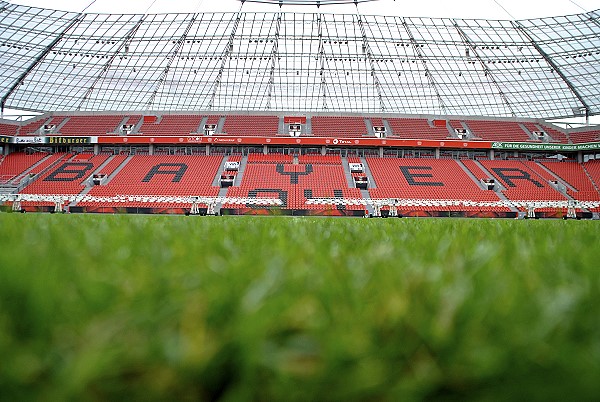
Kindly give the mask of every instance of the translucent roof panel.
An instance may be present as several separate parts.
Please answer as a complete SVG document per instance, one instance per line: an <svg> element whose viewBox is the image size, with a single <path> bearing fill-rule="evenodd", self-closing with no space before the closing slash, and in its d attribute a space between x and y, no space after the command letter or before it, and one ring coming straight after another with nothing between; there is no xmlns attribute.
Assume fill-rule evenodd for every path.
<svg viewBox="0 0 600 402"><path fill-rule="evenodd" d="M228 111L367 112L560 118L579 115L586 110L592 115L600 113L600 14L596 12L560 17L513 21L479 20L279 12L274 13L118 14L80 14L14 5L0 0L0 97L5 108L40 111L201 110Z"/></svg>

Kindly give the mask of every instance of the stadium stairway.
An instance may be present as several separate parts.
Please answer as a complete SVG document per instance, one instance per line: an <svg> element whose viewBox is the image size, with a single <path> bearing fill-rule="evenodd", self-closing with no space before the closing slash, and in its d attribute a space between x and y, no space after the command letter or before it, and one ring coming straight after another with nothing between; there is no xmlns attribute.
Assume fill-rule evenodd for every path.
<svg viewBox="0 0 600 402"><path fill-rule="evenodd" d="M15 181L19 181L21 180L33 170L37 167L41 165L46 161L47 161L52 158L53 154L47 154L47 155L16 176L14 178Z"/></svg>
<svg viewBox="0 0 600 402"><path fill-rule="evenodd" d="M204 134L204 128L208 121L209 117L204 115L200 121L200 122L195 131L196 133L200 133Z"/></svg>
<svg viewBox="0 0 600 402"><path fill-rule="evenodd" d="M544 171L551 176L557 181L561 184L565 186L565 188L571 191L572 192L577 192L578 190L565 180L553 172L545 166L539 162L535 162L538 168ZM560 192L566 195L569 196L568 192L562 192L563 191Z"/></svg>
<svg viewBox="0 0 600 402"><path fill-rule="evenodd" d="M463 160L465 161L460 161L459 165L463 165L460 167L464 167L467 174L471 173L469 176L475 177L476 181L480 187L484 190L482 182L476 178L474 169L478 169L488 178L492 178L494 177L479 161L475 160ZM494 191L496 195L500 200L505 201L510 201L504 194L505 187L496 179L495 184ZM510 211L518 213L520 211L513 206L509 206Z"/></svg>
<svg viewBox="0 0 600 402"><path fill-rule="evenodd" d="M599 192L600 194L600 189L592 176L587 168L585 164L581 164L582 167L586 175L592 183L597 192Z"/></svg>
<svg viewBox="0 0 600 402"><path fill-rule="evenodd" d="M473 173L469 170L461 160L456 160L457 163L466 174L470 177L473 182L478 185L479 188L483 190L487 190L481 182L481 180L477 179Z"/></svg>
<svg viewBox="0 0 600 402"><path fill-rule="evenodd" d="M369 199L370 197L369 191L365 189L361 189L360 192L362 196L363 199ZM372 215L374 214L374 210L372 205L368 204L364 206L365 207L368 215Z"/></svg>
<svg viewBox="0 0 600 402"><path fill-rule="evenodd" d="M369 167L365 157L360 157L360 160L363 165L364 171L369 181L368 189L372 189L377 188L376 182L372 173Z"/></svg>
<svg viewBox="0 0 600 402"><path fill-rule="evenodd" d="M248 157L249 156L245 155L241 158L238 171L234 181L234 185L236 186L240 186L243 179L244 173L246 169L248 162Z"/></svg>
<svg viewBox="0 0 600 402"><path fill-rule="evenodd" d="M354 179L353 181L352 175L350 171L349 164L347 157L342 157L342 164L344 171L345 176L348 183L348 187L351 188L355 188Z"/></svg>
<svg viewBox="0 0 600 402"><path fill-rule="evenodd" d="M218 193L218 197L225 197L227 196L228 188L226 187L222 187L224 188L220 188ZM214 210L217 215L218 215L222 214L220 212L222 208L223 204L223 203L218 202L220 203L216 203Z"/></svg>
<svg viewBox="0 0 600 402"><path fill-rule="evenodd" d="M104 183L105 185L109 183L114 177L118 175L118 174L127 164L133 157L133 155L128 155L122 162L120 165L115 168L113 172L109 174L108 178L106 179Z"/></svg>
<svg viewBox="0 0 600 402"><path fill-rule="evenodd" d="M90 177L87 181L86 183L87 187L93 187L93 183L90 179L94 176L92 175L98 174L113 160L114 156L115 155L111 155L96 169L91 173Z"/></svg>
<svg viewBox="0 0 600 402"><path fill-rule="evenodd" d="M307 117L305 127L305 131L304 135L312 135L312 119L309 117Z"/></svg>
<svg viewBox="0 0 600 402"><path fill-rule="evenodd" d="M89 193L92 189L94 185L91 179L95 174L99 174L106 166L110 164L115 157L115 155L111 155L96 169L91 173L89 179L84 182L85 186L79 194L80 195L85 195ZM77 201L74 201L69 204L69 208L73 207L77 205Z"/></svg>
<svg viewBox="0 0 600 402"><path fill-rule="evenodd" d="M520 123L518 123L519 127L529 136L530 140L534 141L538 141L539 139L534 137L534 136L531 130L528 129L524 124Z"/></svg>
<svg viewBox="0 0 600 402"><path fill-rule="evenodd" d="M474 164L475 165L483 172L487 175L488 178L495 178L495 176L481 164L481 162L477 160L473 160ZM506 190L506 187L498 180L496 180L495 187L496 194L497 193L501 193Z"/></svg>
<svg viewBox="0 0 600 402"><path fill-rule="evenodd" d="M60 133L60 130L67 124L70 119L70 117L65 117L67 118L63 118L63 120L57 125L56 126L55 131L56 133Z"/></svg>
<svg viewBox="0 0 600 402"><path fill-rule="evenodd" d="M120 128L124 125L126 124L129 119L129 116L123 116L123 117L120 122L118 122L117 126L110 132L113 134L121 134L121 132Z"/></svg>
<svg viewBox="0 0 600 402"><path fill-rule="evenodd" d="M49 154L28 168L13 178L12 183L18 183L16 190L17 192L22 190L26 186L34 182L35 181L50 169L56 165L70 154L60 153L55 154ZM34 176L28 181L23 182L23 180L26 176L31 174Z"/></svg>
<svg viewBox="0 0 600 402"><path fill-rule="evenodd" d="M225 168L225 162L226 164L228 158L227 156L223 156L221 161L220 166L212 182L212 186L215 187L220 187L220 183L221 173L224 172Z"/></svg>
<svg viewBox="0 0 600 402"><path fill-rule="evenodd" d="M375 134L373 128L373 124L370 118L365 118L365 122L367 130L367 136L373 137Z"/></svg>

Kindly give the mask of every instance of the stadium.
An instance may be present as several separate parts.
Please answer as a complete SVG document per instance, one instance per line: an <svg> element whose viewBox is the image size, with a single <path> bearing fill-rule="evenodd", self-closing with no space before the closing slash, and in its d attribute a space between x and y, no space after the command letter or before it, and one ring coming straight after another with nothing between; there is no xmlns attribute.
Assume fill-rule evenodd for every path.
<svg viewBox="0 0 600 402"><path fill-rule="evenodd" d="M571 118L588 119L600 114L600 55L597 11L564 16L522 20L480 20L362 15L356 2L356 14L331 14L320 11L335 6L323 1L318 13L295 13L274 5L271 12L244 12L245 2L236 13L108 14L64 12L1 2L1 109L22 111L19 120L1 120L0 190L5 207L23 211L380 216L566 217L597 218L600 205L599 127L583 123L559 125L552 122Z"/></svg>
<svg viewBox="0 0 600 402"><path fill-rule="evenodd" d="M597 218L600 211L600 18L594 1L501 1L283 0L177 1L54 0L0 0L0 354L0 400L5 401L512 401L600 401L600 280ZM345 219L340 217L408 217L404 219ZM488 9L486 14L474 15L475 3Z"/></svg>

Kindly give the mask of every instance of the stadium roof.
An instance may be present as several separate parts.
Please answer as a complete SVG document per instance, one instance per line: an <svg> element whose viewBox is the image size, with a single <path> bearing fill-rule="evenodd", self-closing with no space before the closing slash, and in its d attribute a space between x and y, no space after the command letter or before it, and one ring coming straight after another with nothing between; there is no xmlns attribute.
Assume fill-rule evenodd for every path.
<svg viewBox="0 0 600 402"><path fill-rule="evenodd" d="M77 13L17 5L0 0L0 98L5 108L35 111L73 111L168 110L348 112L504 116L558 118L600 114L600 11L564 16L522 20L487 20L283 12L174 13L170 14L111 14Z"/></svg>

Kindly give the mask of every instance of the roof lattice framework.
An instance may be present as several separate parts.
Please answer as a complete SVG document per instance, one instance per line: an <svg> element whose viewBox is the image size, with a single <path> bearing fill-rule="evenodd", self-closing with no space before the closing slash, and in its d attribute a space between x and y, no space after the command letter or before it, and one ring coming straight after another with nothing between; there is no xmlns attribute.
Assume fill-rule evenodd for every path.
<svg viewBox="0 0 600 402"><path fill-rule="evenodd" d="M45 111L194 110L239 111L355 112L503 116L558 118L576 116L587 110L590 115L600 114L600 11L567 16L515 21L477 20L282 12L266 13L123 14L82 14L16 5L0 0L0 97L4 107L24 110Z"/></svg>

